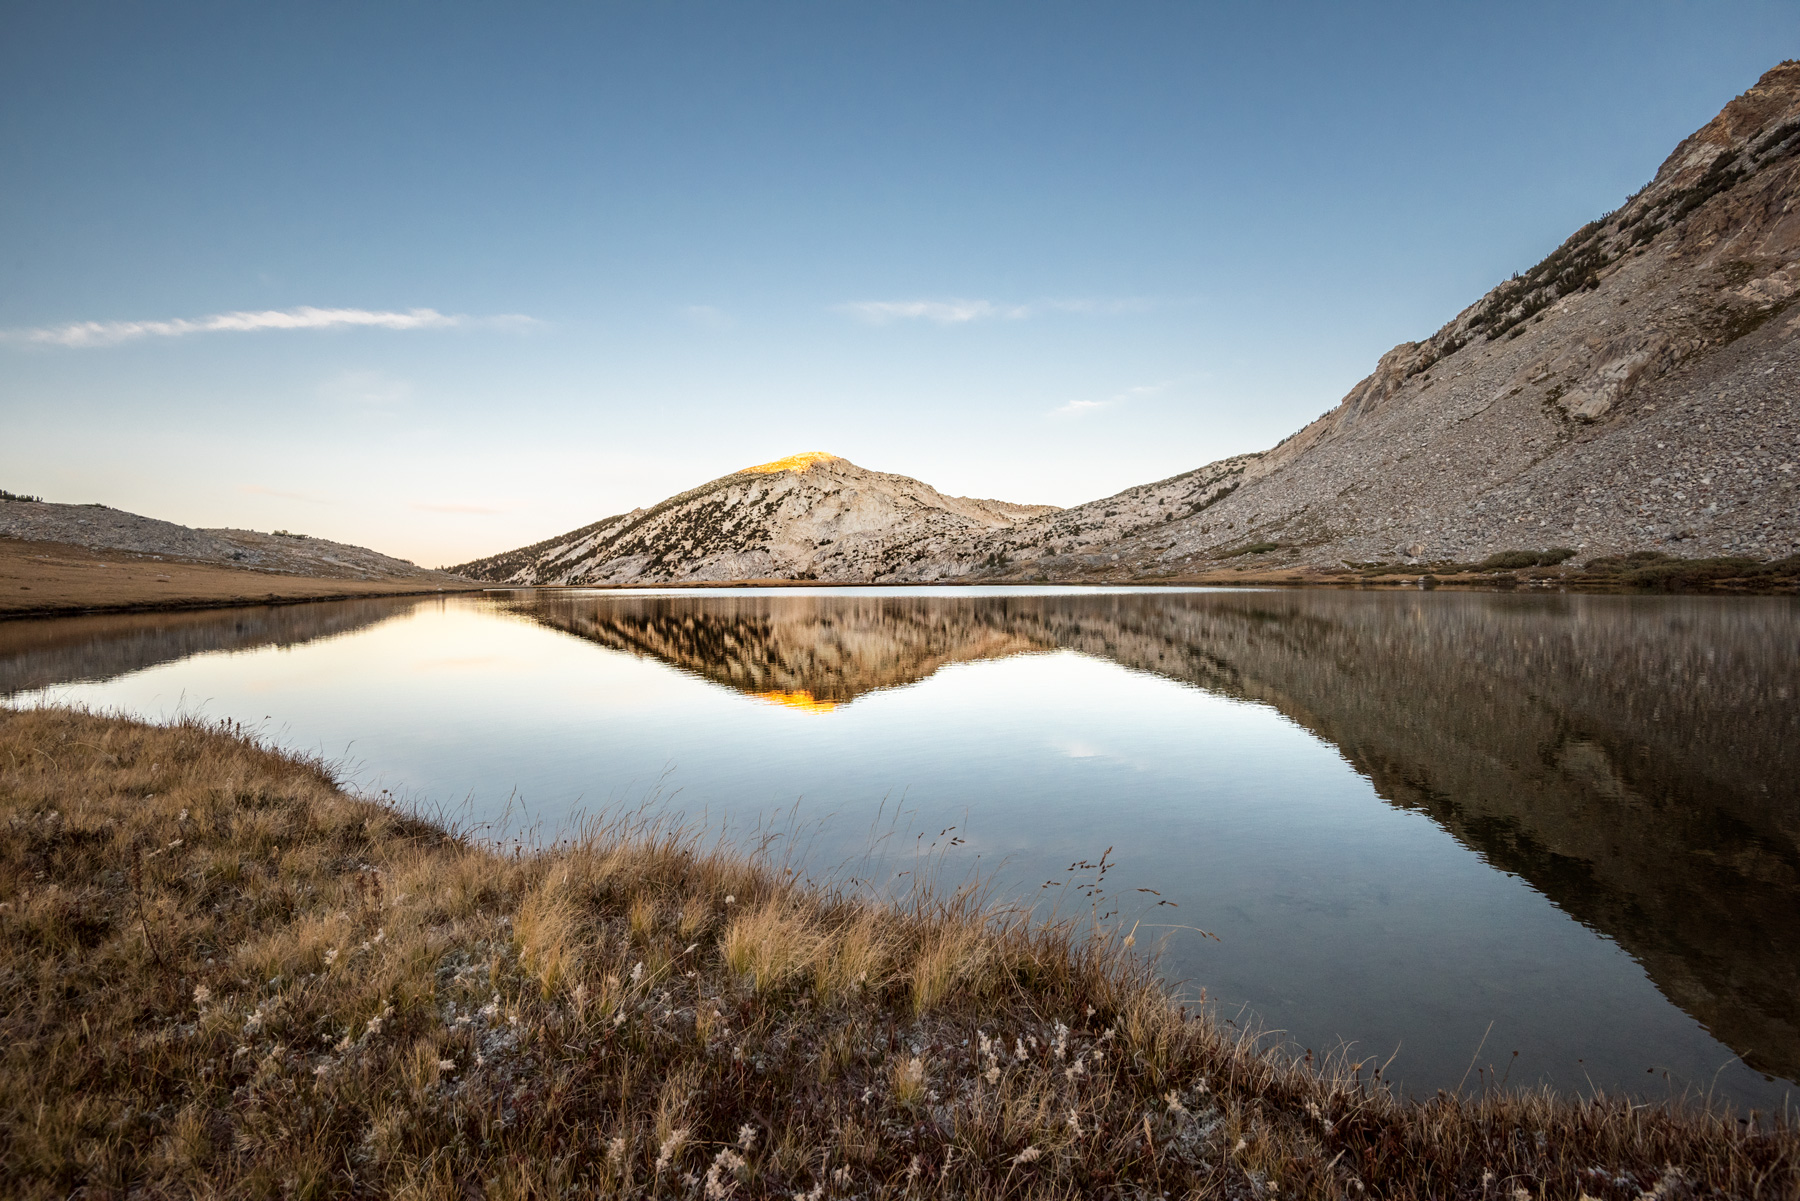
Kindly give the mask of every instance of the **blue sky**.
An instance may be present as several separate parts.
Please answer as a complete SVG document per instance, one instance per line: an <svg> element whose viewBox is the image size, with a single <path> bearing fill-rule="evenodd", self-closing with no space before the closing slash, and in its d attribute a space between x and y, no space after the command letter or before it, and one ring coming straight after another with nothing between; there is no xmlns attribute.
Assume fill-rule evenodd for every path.
<svg viewBox="0 0 1800 1201"><path fill-rule="evenodd" d="M1333 404L1394 343L1421 337L1646 181L1673 146L1780 59L1800 55L1800 5L1731 3L1318 5L1080 4L185 5L12 3L0 15L0 487L202 524L299 529L437 564L510 548L794 451L824 449L958 493L1068 505L1274 442Z"/></svg>

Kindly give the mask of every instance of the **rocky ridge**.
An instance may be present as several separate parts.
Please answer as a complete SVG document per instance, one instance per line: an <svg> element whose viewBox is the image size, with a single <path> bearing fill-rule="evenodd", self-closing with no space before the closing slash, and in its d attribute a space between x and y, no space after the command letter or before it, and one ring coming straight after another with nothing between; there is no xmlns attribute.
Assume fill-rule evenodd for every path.
<svg viewBox="0 0 1800 1201"><path fill-rule="evenodd" d="M807 452L729 474L644 509L609 518L538 544L449 569L473 578L525 585L562 585L758 579L893 580L911 578L918 564L952 554L974 535L1055 511L1054 507L948 496L913 478L867 470L825 452Z"/></svg>
<svg viewBox="0 0 1800 1201"><path fill-rule="evenodd" d="M466 582L444 572L429 569L364 548L298 534L228 529L196 529L95 504L77 505L17 499L0 501L0 537L123 551L246 570L335 579Z"/></svg>
<svg viewBox="0 0 1800 1201"><path fill-rule="evenodd" d="M1775 67L1672 153L1652 181L1619 209L1584 227L1532 269L1503 282L1426 340L1397 346L1333 409L1269 451L1211 465L1200 473L1231 471L1232 487L1204 507L1159 525L1146 517L1184 505L1187 476L1134 489L978 539L964 553L923 565L922 578L969 574L1022 579L1174 575L1233 558L1270 566L1394 560L1470 560L1513 548L1567 546L1584 558L1650 549L1683 555L1781 556L1800 551L1800 315L1789 308L1800 286L1800 61Z"/></svg>

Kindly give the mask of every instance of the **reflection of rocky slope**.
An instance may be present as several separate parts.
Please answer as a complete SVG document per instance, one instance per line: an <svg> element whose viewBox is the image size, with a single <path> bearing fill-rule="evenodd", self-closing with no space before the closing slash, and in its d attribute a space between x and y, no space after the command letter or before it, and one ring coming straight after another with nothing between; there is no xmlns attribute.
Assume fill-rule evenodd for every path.
<svg viewBox="0 0 1800 1201"><path fill-rule="evenodd" d="M411 610L419 600L374 599L234 609L227 613L209 612L82 616L34 621L0 622L0 696L56 684L106 679L205 652L247 650L265 646L290 646L357 630Z"/></svg>
<svg viewBox="0 0 1800 1201"><path fill-rule="evenodd" d="M1614 939L1643 965L1659 988L1758 1069L1800 1079L1800 668L1800 611L1787 601L1640 600L1425 594L1402 596L1283 592L941 599L799 597L539 600L526 610L539 621L609 646L653 656L748 693L807 693L823 700L848 700L872 688L916 682L943 663L1062 647L1271 706L1336 745L1389 802L1424 812L1498 868L1520 875L1577 919Z"/></svg>
<svg viewBox="0 0 1800 1201"><path fill-rule="evenodd" d="M860 581L910 577L915 564L984 531L1009 528L1020 520L1054 511L1054 507L945 496L917 479L867 470L829 453L811 452L731 473L642 510L606 519L547 541L451 569L471 578L518 584L586 584L786 578Z"/></svg>
<svg viewBox="0 0 1800 1201"><path fill-rule="evenodd" d="M610 648L652 657L737 690L763 696L802 697L822 703L845 703L873 690L917 683L947 664L1054 649L1053 645L1018 635L986 619L973 601L942 602L923 607L903 598L621 598L600 603L579 598L548 597L519 604L517 610L546 625Z"/></svg>
<svg viewBox="0 0 1800 1201"><path fill-rule="evenodd" d="M1021 624L1022 632L1126 664L1269 704L1336 745L1388 801L1425 812L1496 866L1522 876L1577 919L1613 938L1642 964L1661 990L1757 1069L1800 1079L1800 752L1800 613L1790 603L1621 605L1615 598L1578 598L1547 614L1541 602L1486 596L1393 598L1281 593L1213 596L1179 605L1101 598Z"/></svg>

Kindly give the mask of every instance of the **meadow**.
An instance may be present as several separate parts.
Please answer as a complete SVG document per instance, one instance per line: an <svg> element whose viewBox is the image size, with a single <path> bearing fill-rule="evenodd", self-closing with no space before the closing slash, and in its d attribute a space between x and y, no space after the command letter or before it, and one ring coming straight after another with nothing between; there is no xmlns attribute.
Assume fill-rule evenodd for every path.
<svg viewBox="0 0 1800 1201"><path fill-rule="evenodd" d="M327 764L274 750L235 726L188 720L162 726L66 709L0 710L0 1176L13 1196L804 1197L1302 1197L1639 1198L1800 1196L1800 1134L1789 1115L1739 1114L1698 1097L1662 1104L1492 1086L1410 1100L1387 1088L1377 1063L1306 1054L1173 999L1132 929L1086 910L1053 920L921 872L903 894L802 876L773 841L729 847L643 812L597 820L544 850L498 844L348 792Z"/></svg>

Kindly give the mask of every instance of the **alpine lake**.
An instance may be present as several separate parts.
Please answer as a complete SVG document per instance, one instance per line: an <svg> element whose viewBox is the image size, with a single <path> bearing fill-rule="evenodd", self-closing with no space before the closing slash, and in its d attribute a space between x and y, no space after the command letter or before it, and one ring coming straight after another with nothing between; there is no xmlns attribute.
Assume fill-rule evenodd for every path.
<svg viewBox="0 0 1800 1201"><path fill-rule="evenodd" d="M1789 1102L1800 1074L1800 603L1790 599L1477 593L932 587L509 592L0 623L0 693L9 705L70 704L161 721L186 714L241 723L270 743L332 762L349 785L498 841L554 842L600 811L661 813L740 844L757 841L813 878L887 892L930 872L940 888L975 882L994 897L1131 932L1181 996L1297 1050L1368 1061L1409 1094L1505 1085L1715 1097L1767 1112Z"/></svg>

